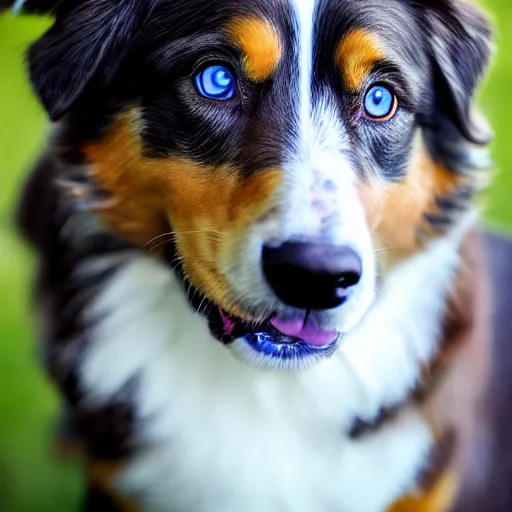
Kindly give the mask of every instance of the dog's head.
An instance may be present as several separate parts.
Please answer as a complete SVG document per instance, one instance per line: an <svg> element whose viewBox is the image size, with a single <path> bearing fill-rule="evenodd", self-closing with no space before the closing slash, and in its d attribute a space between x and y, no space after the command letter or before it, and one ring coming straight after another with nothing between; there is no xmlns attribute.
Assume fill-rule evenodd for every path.
<svg viewBox="0 0 512 512"><path fill-rule="evenodd" d="M166 259L192 287L193 302L209 320L212 333L246 357L283 367L331 353L341 335L357 326L374 300L379 281L394 267L434 237L446 236L468 206L487 136L473 117L472 98L488 60L491 35L486 20L470 0L221 0L62 0L58 2L26 0L26 9L54 10L56 23L28 52L32 84L53 120L61 122L55 150L81 156L87 164L89 189L109 192L108 200L95 203L80 187L76 200L91 203L113 232Z"/></svg>

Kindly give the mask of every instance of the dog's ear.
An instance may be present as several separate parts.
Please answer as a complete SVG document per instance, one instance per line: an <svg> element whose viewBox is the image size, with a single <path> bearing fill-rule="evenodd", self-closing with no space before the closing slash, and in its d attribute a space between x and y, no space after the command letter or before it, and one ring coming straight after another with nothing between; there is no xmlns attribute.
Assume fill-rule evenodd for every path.
<svg viewBox="0 0 512 512"><path fill-rule="evenodd" d="M425 25L425 33L430 45L432 61L436 78L436 110L435 115L439 118L433 120L434 124L448 122L469 142L482 145L488 143L491 136L488 130L479 124L473 116L473 96L488 65L492 44L492 30L486 17L471 0L422 0L414 3L422 10L422 19Z"/></svg>
<svg viewBox="0 0 512 512"><path fill-rule="evenodd" d="M107 80L122 57L134 35L140 18L140 2L132 0L28 0L25 5L33 10L49 9L55 16L55 22L48 32L30 47L27 56L30 76L34 89L53 120L58 120L78 98L95 75L102 73Z"/></svg>

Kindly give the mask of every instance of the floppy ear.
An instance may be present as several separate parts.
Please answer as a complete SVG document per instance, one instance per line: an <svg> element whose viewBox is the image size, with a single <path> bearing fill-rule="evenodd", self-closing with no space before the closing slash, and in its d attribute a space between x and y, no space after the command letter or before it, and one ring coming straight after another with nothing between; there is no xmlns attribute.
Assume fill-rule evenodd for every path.
<svg viewBox="0 0 512 512"><path fill-rule="evenodd" d="M142 3L135 0L26 0L24 7L39 11L52 11L56 17L55 24L28 50L28 62L31 81L35 90L49 114L52 120L58 120L78 98L95 75L103 73L107 80L113 69L121 59L136 31L136 26L140 19L138 6Z"/></svg>
<svg viewBox="0 0 512 512"><path fill-rule="evenodd" d="M439 119L434 119L434 123L451 122L464 138L471 143L480 145L488 143L491 137L488 130L479 125L473 116L472 107L474 93L487 67L491 51L492 31L488 21L472 0L423 0L416 3L423 12L427 39L430 43L431 55L437 80L436 89L436 115Z"/></svg>

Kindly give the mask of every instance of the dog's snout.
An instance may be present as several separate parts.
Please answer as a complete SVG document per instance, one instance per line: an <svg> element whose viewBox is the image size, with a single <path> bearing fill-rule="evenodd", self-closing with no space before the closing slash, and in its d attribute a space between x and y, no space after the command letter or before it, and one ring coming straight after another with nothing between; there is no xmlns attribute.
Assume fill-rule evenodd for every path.
<svg viewBox="0 0 512 512"><path fill-rule="evenodd" d="M303 309L330 309L339 306L346 300L350 288L358 283L362 274L362 262L360 257L352 248L345 246L335 246L326 244L300 243L287 242L277 248L264 247L262 258L263 271L268 282L280 300L290 306Z"/></svg>

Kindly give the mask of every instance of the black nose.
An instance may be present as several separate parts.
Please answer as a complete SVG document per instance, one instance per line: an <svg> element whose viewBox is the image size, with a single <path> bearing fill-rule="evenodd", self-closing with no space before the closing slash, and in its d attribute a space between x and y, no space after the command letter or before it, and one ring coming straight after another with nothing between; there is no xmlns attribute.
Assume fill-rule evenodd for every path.
<svg viewBox="0 0 512 512"><path fill-rule="evenodd" d="M344 302L348 295L348 289L358 283L362 273L362 264L361 259L355 251L348 247L323 244L301 243L286 243L277 248L264 247L262 257L263 271L268 282L280 300L290 306L303 309L330 309L338 306Z"/></svg>

